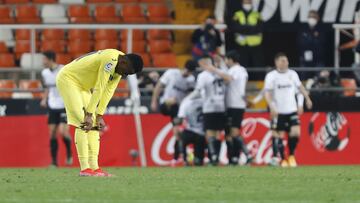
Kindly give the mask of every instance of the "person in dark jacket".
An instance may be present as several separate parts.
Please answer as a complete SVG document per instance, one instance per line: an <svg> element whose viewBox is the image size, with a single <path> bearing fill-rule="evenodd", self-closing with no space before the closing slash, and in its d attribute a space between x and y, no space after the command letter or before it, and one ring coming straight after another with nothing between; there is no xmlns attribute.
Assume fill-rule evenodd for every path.
<svg viewBox="0 0 360 203"><path fill-rule="evenodd" d="M321 26L320 21L319 15L317 11L311 10L308 16L308 22L306 26L300 31L298 37L299 54L300 67L324 67L324 58L325 36L325 29ZM302 72L301 75L302 79L306 79L314 77L316 74L316 72Z"/></svg>
<svg viewBox="0 0 360 203"><path fill-rule="evenodd" d="M198 60L204 56L208 55L213 56L219 52L219 49L222 44L222 40L221 39L219 30L217 30L214 26L216 22L215 17L213 16L209 16L206 20L204 25L202 27L195 30L192 35L192 41L193 45L192 52L193 59L197 61Z"/></svg>

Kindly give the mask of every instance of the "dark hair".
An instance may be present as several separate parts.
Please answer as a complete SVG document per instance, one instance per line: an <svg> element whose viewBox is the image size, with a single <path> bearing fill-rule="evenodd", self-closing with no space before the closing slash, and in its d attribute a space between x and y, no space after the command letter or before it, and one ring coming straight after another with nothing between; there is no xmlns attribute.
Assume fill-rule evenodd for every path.
<svg viewBox="0 0 360 203"><path fill-rule="evenodd" d="M134 73L138 73L142 71L143 67L143 62L142 57L136 54L129 53L131 54L126 54L126 56L128 60L129 61L131 66L134 71Z"/></svg>
<svg viewBox="0 0 360 203"><path fill-rule="evenodd" d="M185 67L186 69L192 72L195 71L198 66L198 63L194 60L188 60L187 62L186 60Z"/></svg>
<svg viewBox="0 0 360 203"><path fill-rule="evenodd" d="M279 52L275 55L274 60L277 60L281 57L287 57L287 55L286 54L282 52Z"/></svg>
<svg viewBox="0 0 360 203"><path fill-rule="evenodd" d="M52 51L44 51L42 54L49 60L56 61L56 53Z"/></svg>
<svg viewBox="0 0 360 203"><path fill-rule="evenodd" d="M238 52L234 50L230 50L232 51L227 52L225 56L227 58L232 60L237 63L241 62L240 61L240 56Z"/></svg>

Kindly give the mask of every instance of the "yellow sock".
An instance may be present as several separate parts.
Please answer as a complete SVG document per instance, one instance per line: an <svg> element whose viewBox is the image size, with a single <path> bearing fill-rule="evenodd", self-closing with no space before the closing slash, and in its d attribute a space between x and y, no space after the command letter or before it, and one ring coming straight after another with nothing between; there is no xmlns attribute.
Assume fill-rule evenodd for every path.
<svg viewBox="0 0 360 203"><path fill-rule="evenodd" d="M88 136L86 132L82 130L77 128L75 131L75 142L78 155L78 157L81 169L82 170L89 168L89 151Z"/></svg>
<svg viewBox="0 0 360 203"><path fill-rule="evenodd" d="M89 164L91 169L95 170L99 168L98 163L98 158L100 146L100 135L98 131L89 131L88 135L89 149Z"/></svg>

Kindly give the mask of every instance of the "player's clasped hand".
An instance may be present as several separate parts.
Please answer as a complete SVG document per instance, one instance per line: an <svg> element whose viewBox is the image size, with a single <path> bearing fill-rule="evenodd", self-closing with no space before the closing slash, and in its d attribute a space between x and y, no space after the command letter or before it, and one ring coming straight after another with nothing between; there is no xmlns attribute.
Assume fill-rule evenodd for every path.
<svg viewBox="0 0 360 203"><path fill-rule="evenodd" d="M97 115L96 118L96 125L99 131L103 131L105 129L106 125L104 120L102 116L103 115Z"/></svg>
<svg viewBox="0 0 360 203"><path fill-rule="evenodd" d="M86 131L87 132L91 130L93 125L92 114L85 111L85 108L84 110L85 115L84 118L84 122L81 123L80 127L81 129Z"/></svg>

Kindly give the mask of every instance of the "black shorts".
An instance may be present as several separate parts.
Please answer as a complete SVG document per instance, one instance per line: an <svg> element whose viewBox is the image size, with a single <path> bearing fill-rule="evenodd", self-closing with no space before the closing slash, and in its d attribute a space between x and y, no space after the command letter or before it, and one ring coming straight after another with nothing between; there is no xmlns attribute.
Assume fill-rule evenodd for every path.
<svg viewBox="0 0 360 203"><path fill-rule="evenodd" d="M215 130L220 131L225 129L225 121L226 123L225 113L204 113L204 129L207 130Z"/></svg>
<svg viewBox="0 0 360 203"><path fill-rule="evenodd" d="M54 124L67 123L67 120L66 113L65 109L49 109L48 114L48 124Z"/></svg>
<svg viewBox="0 0 360 203"><path fill-rule="evenodd" d="M297 112L293 112L295 113L285 114L279 114L277 118L273 119L272 120L271 125L271 129L273 130L280 131L284 131L289 132L291 127L299 125L300 123L299 117Z"/></svg>
<svg viewBox="0 0 360 203"><path fill-rule="evenodd" d="M230 127L240 128L241 126L245 110L243 109L228 108L226 113L227 119L227 126Z"/></svg>
<svg viewBox="0 0 360 203"><path fill-rule="evenodd" d="M160 111L163 115L170 116L172 120L173 121L177 116L179 108L179 105L177 104L173 104L175 105L168 106L164 103L163 103L161 104L160 105Z"/></svg>

